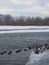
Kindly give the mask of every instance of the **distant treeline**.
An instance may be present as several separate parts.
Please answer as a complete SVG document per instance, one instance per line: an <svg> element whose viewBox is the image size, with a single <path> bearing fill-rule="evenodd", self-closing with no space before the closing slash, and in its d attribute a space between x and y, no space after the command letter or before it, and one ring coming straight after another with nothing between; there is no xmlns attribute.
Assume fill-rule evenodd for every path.
<svg viewBox="0 0 49 65"><path fill-rule="evenodd" d="M18 17L13 17L9 15L0 15L0 25L12 25L16 26L14 25L19 26L17 25L23 26L36 25L47 25L48 27L49 23L49 17L42 19L44 18L38 17L22 17L24 16Z"/></svg>

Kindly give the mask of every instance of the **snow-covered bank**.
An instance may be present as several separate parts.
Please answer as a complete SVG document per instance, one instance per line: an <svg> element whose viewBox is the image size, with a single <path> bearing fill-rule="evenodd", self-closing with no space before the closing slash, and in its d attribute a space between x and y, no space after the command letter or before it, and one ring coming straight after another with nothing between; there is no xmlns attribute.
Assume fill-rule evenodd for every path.
<svg viewBox="0 0 49 65"><path fill-rule="evenodd" d="M35 32L49 32L49 26L0 26L0 34L9 33L22 33Z"/></svg>
<svg viewBox="0 0 49 65"><path fill-rule="evenodd" d="M49 29L49 26L0 26L0 30L9 29L30 29L34 28L43 29L44 28L45 30L45 28L48 29Z"/></svg>

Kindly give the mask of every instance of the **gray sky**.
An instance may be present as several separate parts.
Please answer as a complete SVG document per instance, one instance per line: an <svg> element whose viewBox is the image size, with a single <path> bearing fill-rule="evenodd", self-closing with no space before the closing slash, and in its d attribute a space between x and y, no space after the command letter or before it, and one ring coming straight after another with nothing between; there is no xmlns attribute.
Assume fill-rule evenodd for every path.
<svg viewBox="0 0 49 65"><path fill-rule="evenodd" d="M0 0L0 14L9 14L13 16L41 16L42 17L49 16L49 0Z"/></svg>

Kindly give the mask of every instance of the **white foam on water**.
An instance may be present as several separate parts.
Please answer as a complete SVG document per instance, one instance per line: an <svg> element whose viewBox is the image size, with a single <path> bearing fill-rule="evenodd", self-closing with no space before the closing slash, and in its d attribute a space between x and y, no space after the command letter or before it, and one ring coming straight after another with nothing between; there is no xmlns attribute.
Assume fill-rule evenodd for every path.
<svg viewBox="0 0 49 65"><path fill-rule="evenodd" d="M34 63L36 63L40 61L43 57L47 56L48 53L46 51L42 53L36 54L32 51L30 55L29 61L25 64L28 65L34 65Z"/></svg>

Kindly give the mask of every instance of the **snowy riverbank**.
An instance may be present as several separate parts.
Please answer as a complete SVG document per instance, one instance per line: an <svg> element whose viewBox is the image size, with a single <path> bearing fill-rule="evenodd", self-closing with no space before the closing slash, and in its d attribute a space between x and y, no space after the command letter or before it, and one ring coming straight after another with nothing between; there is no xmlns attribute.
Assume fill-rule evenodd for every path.
<svg viewBox="0 0 49 65"><path fill-rule="evenodd" d="M49 32L49 26L0 26L0 34L9 33L25 33L28 32L26 33L31 32Z"/></svg>
<svg viewBox="0 0 49 65"><path fill-rule="evenodd" d="M0 30L9 29L34 29L32 28L37 29L49 29L49 26L0 26Z"/></svg>

